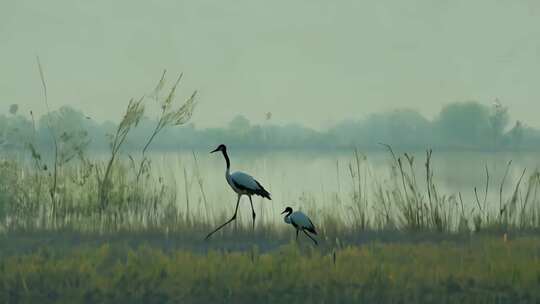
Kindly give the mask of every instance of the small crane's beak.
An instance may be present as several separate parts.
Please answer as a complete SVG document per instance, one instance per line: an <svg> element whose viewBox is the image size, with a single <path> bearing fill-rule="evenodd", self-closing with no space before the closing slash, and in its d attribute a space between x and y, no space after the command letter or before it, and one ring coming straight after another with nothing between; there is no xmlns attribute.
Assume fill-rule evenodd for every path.
<svg viewBox="0 0 540 304"><path fill-rule="evenodd" d="M211 153L213 153L219 151L219 148L216 148L216 149L210 152Z"/></svg>
<svg viewBox="0 0 540 304"><path fill-rule="evenodd" d="M284 211L280 213L283 214L287 212L287 210L284 210Z"/></svg>

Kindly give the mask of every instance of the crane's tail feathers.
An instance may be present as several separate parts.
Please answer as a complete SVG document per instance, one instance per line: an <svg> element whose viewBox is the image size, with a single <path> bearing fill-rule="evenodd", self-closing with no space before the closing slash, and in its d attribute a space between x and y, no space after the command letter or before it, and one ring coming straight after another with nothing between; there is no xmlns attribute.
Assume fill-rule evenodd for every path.
<svg viewBox="0 0 540 304"><path fill-rule="evenodd" d="M260 188L255 191L255 194L267 199L271 200L271 197L269 192L265 189L264 188L258 181L255 181L259 187Z"/></svg>
<svg viewBox="0 0 540 304"><path fill-rule="evenodd" d="M266 198L270 200L271 200L270 193L263 189L262 190L258 190L256 193L256 195L258 195L264 198Z"/></svg>

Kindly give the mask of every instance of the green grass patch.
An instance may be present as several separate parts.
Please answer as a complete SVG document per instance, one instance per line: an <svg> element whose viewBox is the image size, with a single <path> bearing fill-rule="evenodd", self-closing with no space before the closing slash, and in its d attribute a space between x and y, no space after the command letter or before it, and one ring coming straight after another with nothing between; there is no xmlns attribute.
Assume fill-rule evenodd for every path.
<svg viewBox="0 0 540 304"><path fill-rule="evenodd" d="M200 254L188 249L167 249L146 245L129 246L125 244L110 242L98 246L76 245L59 249L43 246L31 253L4 255L0 262L0 301L7 303L127 303L405 303L530 303L540 301L540 239L536 237L523 237L505 242L500 238L483 236L474 238L467 242L386 243L372 242L365 245L340 248L318 248L288 244L271 251L261 252L254 246L251 250L229 251L213 249Z"/></svg>

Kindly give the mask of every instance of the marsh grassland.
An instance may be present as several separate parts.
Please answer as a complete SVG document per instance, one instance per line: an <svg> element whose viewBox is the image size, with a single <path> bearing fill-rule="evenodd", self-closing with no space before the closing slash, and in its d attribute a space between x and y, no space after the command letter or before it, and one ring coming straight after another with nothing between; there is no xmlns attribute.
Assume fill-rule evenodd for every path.
<svg viewBox="0 0 540 304"><path fill-rule="evenodd" d="M449 241L391 242L374 241L361 245L310 247L291 243L263 252L255 245L249 249L234 251L215 248L200 252L184 248L177 249L148 242L134 246L117 238L98 245L79 244L60 248L45 245L23 254L2 255L0 263L0 297L3 303L251 303L499 303L536 303L540 298L540 239L535 236L525 236L505 241L499 237L484 235Z"/></svg>
<svg viewBox="0 0 540 304"><path fill-rule="evenodd" d="M426 174L428 188L420 188L418 178L405 170L403 160L396 155L391 183L374 184L375 195L365 195L360 157L352 155L350 168L360 173L350 175L354 187L322 204L304 197L304 209L316 218L321 246L314 248L306 238L295 243L293 231L283 223L275 220L268 210L257 209L260 215L255 231L251 230L249 213L242 214L237 222L207 241L203 241L204 235L229 216L230 210L217 208L205 199L205 183L203 177L194 174L199 196L179 195L175 185L149 174L137 179L136 170L130 169L129 163L119 162L112 166L104 204L100 199L99 169L90 170L84 166L107 168L98 161L66 165L57 171L55 196L49 192L54 183L53 175L12 160L2 161L2 234L0 238L0 300L5 303L263 303L532 303L540 301L540 243L538 224L537 172L513 182L512 193L496 201L484 200L488 189L476 190L479 196L467 204L460 200L460 195L452 196L439 193L436 183ZM428 151L427 170L431 170Z"/></svg>
<svg viewBox="0 0 540 304"><path fill-rule="evenodd" d="M131 101L115 131L109 134L109 150L98 157L88 155L86 134L77 129L57 129L54 122L64 120L61 115L46 118L52 141L48 151L31 140L26 145L29 157L21 157L19 151L2 154L0 161L0 302L6 303L412 303L540 303L540 201L539 196L540 176L539 171L514 167L510 161L496 164L498 175L487 164L465 193L451 190L439 181L431 150L413 154L394 151L390 145L380 145L386 154L386 173L374 172L367 157L356 149L351 149L347 158L336 162L335 170L321 170L321 176L336 176L332 183L323 183L320 191L306 191L287 196L288 191L300 188L302 179L286 179L278 173L287 168L263 163L262 177L268 177L268 171L278 174L268 189L275 195L272 201L256 200L257 225L252 231L249 214L242 210L237 221L213 236L209 241L203 241L204 235L231 216L233 198L223 180L209 182L209 176L222 175L223 167L205 162L199 153L194 151L176 167L169 159L152 157L150 152L153 141L165 129L187 123L196 104L194 92L181 106L173 102L177 83L164 94L158 94L164 87L165 73L156 88L155 100L161 108L155 127L140 150L125 149L126 141L145 113L144 98ZM320 246L314 248L308 240L293 241L294 232L282 222L279 212L293 200L296 208L308 213L317 227ZM173 176L158 168L175 168ZM202 169L203 164L212 168L212 173ZM308 168L298 167L299 171L308 174Z"/></svg>

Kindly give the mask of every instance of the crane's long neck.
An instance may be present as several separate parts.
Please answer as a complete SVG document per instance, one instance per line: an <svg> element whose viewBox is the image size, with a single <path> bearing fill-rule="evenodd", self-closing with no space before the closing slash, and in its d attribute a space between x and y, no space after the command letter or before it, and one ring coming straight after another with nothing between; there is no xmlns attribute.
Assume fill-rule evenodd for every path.
<svg viewBox="0 0 540 304"><path fill-rule="evenodd" d="M226 169L227 173L229 172L230 168L230 161L228 155L226 151L222 151L222 153L225 159L226 163Z"/></svg>
<svg viewBox="0 0 540 304"><path fill-rule="evenodd" d="M291 223L290 216L292 212L293 211L289 211L284 217L284 219L285 223L291 224L289 223Z"/></svg>

